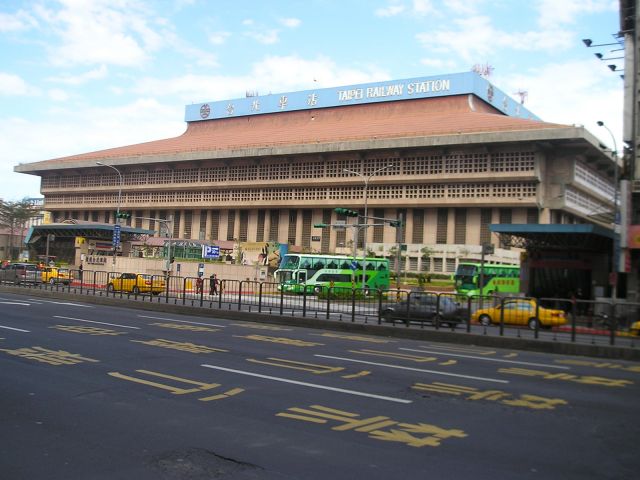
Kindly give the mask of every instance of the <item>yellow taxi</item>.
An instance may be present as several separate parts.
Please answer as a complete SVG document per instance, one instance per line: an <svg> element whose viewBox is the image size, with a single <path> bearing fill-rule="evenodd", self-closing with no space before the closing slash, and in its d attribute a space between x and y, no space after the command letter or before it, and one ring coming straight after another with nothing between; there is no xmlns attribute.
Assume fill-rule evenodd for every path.
<svg viewBox="0 0 640 480"><path fill-rule="evenodd" d="M163 277L137 273L123 273L118 277L110 279L107 285L107 291L110 292L118 291L136 294L149 293L157 295L163 292L165 288L165 281Z"/></svg>
<svg viewBox="0 0 640 480"><path fill-rule="evenodd" d="M72 277L70 270L68 268L50 267L44 267L41 271L41 279L43 283L48 283L52 285L59 283L61 283L65 285L69 285L71 283Z"/></svg>
<svg viewBox="0 0 640 480"><path fill-rule="evenodd" d="M504 324L511 325L525 325L534 330L537 328L547 328L567 324L566 313L562 310L545 308L540 306L537 310L536 300L527 299L514 299L505 299L502 304L494 307L479 309L472 313L472 321L476 321L485 326L493 324L499 324L504 318Z"/></svg>

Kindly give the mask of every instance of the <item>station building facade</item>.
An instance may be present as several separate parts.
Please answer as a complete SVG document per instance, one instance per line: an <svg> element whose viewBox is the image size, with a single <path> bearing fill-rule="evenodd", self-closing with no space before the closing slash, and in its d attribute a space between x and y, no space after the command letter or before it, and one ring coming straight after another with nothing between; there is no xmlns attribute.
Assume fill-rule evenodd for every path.
<svg viewBox="0 0 640 480"><path fill-rule="evenodd" d="M593 223L610 228L614 193L614 162L602 149L599 140L581 126L546 123L476 73L468 73L260 96L188 105L185 112L186 131L178 137L19 165L15 171L40 176L44 206L56 223L68 219L113 223L115 209L132 213L126 224L161 234L161 219L171 219L172 238L220 242L279 242L299 251L352 253L353 241L361 248L365 234L367 251L378 256L388 255L399 241L407 245L403 269L410 272L453 273L459 260L480 258L481 244L495 244L495 252L486 258L488 262L518 263L521 251L508 246L489 227L493 224ZM338 215L333 208L344 207L362 212L366 201L369 217L405 220L401 229L371 218L368 229L314 228L315 224L353 223L354 219Z"/></svg>

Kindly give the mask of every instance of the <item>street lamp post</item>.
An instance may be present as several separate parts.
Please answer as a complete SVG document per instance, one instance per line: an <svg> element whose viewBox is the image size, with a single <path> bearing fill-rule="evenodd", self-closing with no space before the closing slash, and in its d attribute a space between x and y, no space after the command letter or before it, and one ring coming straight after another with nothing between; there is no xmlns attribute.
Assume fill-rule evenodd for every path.
<svg viewBox="0 0 640 480"><path fill-rule="evenodd" d="M121 173L118 168L111 165L105 164L101 162L97 161L96 163L97 165L107 167L115 170L118 175L119 179L119 185L117 205L116 218L115 223L119 230L120 222L120 213L122 193L123 183L123 178ZM115 265L116 261L116 256L117 246L114 242L113 251L113 259L112 264Z"/></svg>
<svg viewBox="0 0 640 480"><path fill-rule="evenodd" d="M617 264L618 260L618 242L617 238L619 226L619 211L618 202L619 180L618 152L615 137L610 129L601 121L597 121L597 125L606 129L610 135L613 143L614 149L612 153L614 161L614 203L613 208L614 210L612 248L612 262L610 278L610 282L612 290L612 298L614 302L617 295L617 272L618 268Z"/></svg>
<svg viewBox="0 0 640 480"><path fill-rule="evenodd" d="M367 244L368 222L369 219L368 214L368 188L369 182L374 176L380 172L395 166L396 165L390 164L376 170L368 176L364 176L363 174L347 169L343 169L344 172L350 173L358 176L363 179L364 183L364 224L362 227L364 228L363 243L363 262L362 285L363 290L366 284L366 262L367 252L366 248ZM357 238L354 238L354 242L357 242Z"/></svg>

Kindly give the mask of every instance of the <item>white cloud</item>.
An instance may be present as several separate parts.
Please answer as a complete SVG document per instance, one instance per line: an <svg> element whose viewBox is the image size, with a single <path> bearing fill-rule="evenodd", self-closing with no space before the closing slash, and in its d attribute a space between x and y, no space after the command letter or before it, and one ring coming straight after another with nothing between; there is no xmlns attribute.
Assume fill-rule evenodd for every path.
<svg viewBox="0 0 640 480"><path fill-rule="evenodd" d="M50 46L50 61L55 65L96 64L108 64L128 66L135 66L147 60L149 54L162 46L166 32L158 33L149 26L150 12L144 11L135 0L122 0L115 2L100 0L89 2L80 2L76 0L61 0L62 8L56 11L37 5L34 10L41 20L46 23L60 39L60 43Z"/></svg>
<svg viewBox="0 0 640 480"><path fill-rule="evenodd" d="M413 0L412 5L412 9L413 13L420 15L426 15L435 12L435 9L432 4L432 0Z"/></svg>
<svg viewBox="0 0 640 480"><path fill-rule="evenodd" d="M281 20L280 18L280 23L286 27L291 28L295 28L301 25L301 20L297 18L282 18Z"/></svg>
<svg viewBox="0 0 640 480"><path fill-rule="evenodd" d="M610 136L595 124L599 120L604 121L618 139L618 145L621 145L622 120L621 111L623 99L622 80L594 60L569 62L560 64L548 64L536 69L518 74L492 79L493 82L506 92L512 94L519 90L528 91L528 96L525 106L545 121L555 123L584 125L595 135L601 138L605 144L610 145Z"/></svg>
<svg viewBox="0 0 640 480"><path fill-rule="evenodd" d="M343 68L328 58L320 57L308 60L295 56L269 56L253 65L250 72L243 76L197 75L190 74L177 77L161 78L146 77L138 80L134 86L134 92L155 96L172 96L181 100L184 104L244 97L247 90L256 91L261 95L283 92L370 82L376 80L387 80L391 78L389 74L374 67L358 69L353 67Z"/></svg>
<svg viewBox="0 0 640 480"><path fill-rule="evenodd" d="M0 32L14 32L27 30L31 28L36 27L38 23L36 19L28 13L22 10L20 10L14 14L9 14L0 12Z"/></svg>
<svg viewBox="0 0 640 480"><path fill-rule="evenodd" d="M36 95L39 93L37 89L29 85L18 75L8 73L0 72L0 95L16 96L21 95Z"/></svg>
<svg viewBox="0 0 640 480"><path fill-rule="evenodd" d="M570 32L565 30L545 31L534 31L511 33L499 30L493 26L490 18L486 16L471 16L453 21L457 28L448 30L442 29L426 33L420 33L416 35L417 40L432 51L445 52L454 52L467 62L473 62L480 58L486 58L496 51L510 49L524 51L551 50L567 48L571 45L573 39Z"/></svg>
<svg viewBox="0 0 640 480"><path fill-rule="evenodd" d="M245 32L245 35L263 44L269 45L277 43L279 40L279 31L274 29L273 30Z"/></svg>
<svg viewBox="0 0 640 480"><path fill-rule="evenodd" d="M375 10L374 14L379 17L390 17L398 15L405 11L405 6L398 4L394 4L383 8L379 8Z"/></svg>
<svg viewBox="0 0 640 480"><path fill-rule="evenodd" d="M68 85L80 85L86 83L91 80L102 79L106 77L108 73L108 69L105 65L101 65L101 66L95 69L90 70L80 74L75 75L67 74L61 76L55 77L50 77L46 80L56 83L60 83Z"/></svg>
<svg viewBox="0 0 640 480"><path fill-rule="evenodd" d="M477 14L479 8L486 0L444 0L445 8L457 14L464 15L472 15Z"/></svg>
<svg viewBox="0 0 640 480"><path fill-rule="evenodd" d="M455 61L451 59L445 59L447 60L442 59L432 58L424 58L420 60L421 64L432 68L436 68L442 71L453 70L457 65Z"/></svg>
<svg viewBox="0 0 640 480"><path fill-rule="evenodd" d="M56 102L63 102L67 101L70 97L68 93L65 91L61 89L50 89L47 94L50 99Z"/></svg>
<svg viewBox="0 0 640 480"><path fill-rule="evenodd" d="M618 7L617 2L610 0L564 0L560 1L554 0L538 0L536 5L539 15L538 23L544 28L554 28L563 25L577 23L580 13L592 14L609 10L616 11Z"/></svg>
<svg viewBox="0 0 640 480"><path fill-rule="evenodd" d="M231 36L231 32L222 31L218 31L220 32L214 32L210 34L209 35L208 39L211 44L217 45L221 45L225 43L227 39Z"/></svg>

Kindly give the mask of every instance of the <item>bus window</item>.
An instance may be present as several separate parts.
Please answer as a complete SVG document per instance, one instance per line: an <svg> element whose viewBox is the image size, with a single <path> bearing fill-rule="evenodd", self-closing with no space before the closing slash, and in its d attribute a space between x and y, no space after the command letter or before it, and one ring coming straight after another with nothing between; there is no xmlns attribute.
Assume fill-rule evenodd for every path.
<svg viewBox="0 0 640 480"><path fill-rule="evenodd" d="M306 271L300 271L297 273L298 279L298 283L306 283L307 278L307 274Z"/></svg>

